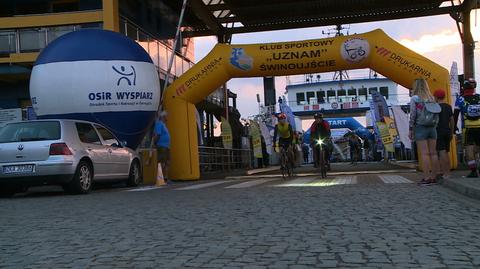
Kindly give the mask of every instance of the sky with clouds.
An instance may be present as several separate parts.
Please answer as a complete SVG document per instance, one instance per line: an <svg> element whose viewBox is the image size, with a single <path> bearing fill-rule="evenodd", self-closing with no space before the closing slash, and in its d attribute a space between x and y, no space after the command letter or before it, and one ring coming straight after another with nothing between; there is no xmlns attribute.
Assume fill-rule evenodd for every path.
<svg viewBox="0 0 480 269"><path fill-rule="evenodd" d="M455 21L448 15L426 17L346 25L350 34L362 33L381 28L385 33L398 42L450 70L453 60L458 63L459 74L463 74L462 45ZM322 31L328 32L333 26L325 27L307 28L233 35L231 44L269 43L273 42L296 41L311 39L318 39L328 37ZM244 78L232 79L227 83L227 87L238 95L237 106L244 119L259 112L255 94L260 93L263 104L263 80L260 76L254 78ZM476 42L475 59L475 79L480 80L480 24L480 10L476 10L478 14L472 11L471 22L473 37ZM195 39L195 61L200 61L214 46L217 42L216 37L201 37ZM286 77L280 76L275 79L277 97L285 93ZM291 82L299 82L303 80L303 76L291 77ZM331 76L331 74L324 74L321 79Z"/></svg>

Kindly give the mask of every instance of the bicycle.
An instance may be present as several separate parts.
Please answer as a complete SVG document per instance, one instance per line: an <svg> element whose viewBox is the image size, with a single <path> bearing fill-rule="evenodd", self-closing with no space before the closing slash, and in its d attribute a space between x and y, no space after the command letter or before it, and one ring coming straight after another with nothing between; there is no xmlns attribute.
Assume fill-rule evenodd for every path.
<svg viewBox="0 0 480 269"><path fill-rule="evenodd" d="M291 159L290 148L292 146L284 147L286 146L281 146L280 151L280 160L282 176L285 180L288 176L289 177L293 176L293 164Z"/></svg>
<svg viewBox="0 0 480 269"><path fill-rule="evenodd" d="M316 149L314 150L319 150L319 152L317 160L317 165L320 169L321 176L322 178L326 178L327 176L327 165L324 146L325 145L325 141L321 139L317 139L319 140L316 140Z"/></svg>

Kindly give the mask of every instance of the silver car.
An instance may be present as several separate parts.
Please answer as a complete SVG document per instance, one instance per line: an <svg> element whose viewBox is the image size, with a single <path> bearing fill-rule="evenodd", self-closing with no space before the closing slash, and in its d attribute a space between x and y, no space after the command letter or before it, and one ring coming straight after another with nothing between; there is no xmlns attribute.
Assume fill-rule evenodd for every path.
<svg viewBox="0 0 480 269"><path fill-rule="evenodd" d="M54 120L40 120L9 123L0 129L0 196L10 196L17 192L24 191L30 186L49 184L61 185L66 191L74 193L87 193L91 190L93 182L125 180L129 186L135 186L139 184L142 178L140 158L136 152L126 147L106 128L99 124L85 121L56 119Z"/></svg>

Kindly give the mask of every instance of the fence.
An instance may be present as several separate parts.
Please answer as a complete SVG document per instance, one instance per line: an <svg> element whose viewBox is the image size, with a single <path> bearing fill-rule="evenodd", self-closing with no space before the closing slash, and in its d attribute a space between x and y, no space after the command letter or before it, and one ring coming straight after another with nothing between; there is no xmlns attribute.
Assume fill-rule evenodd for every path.
<svg viewBox="0 0 480 269"><path fill-rule="evenodd" d="M246 149L228 149L215 147L211 147L199 146L200 171L203 172L226 171L237 169L248 169L252 167L253 159L253 154L252 150Z"/></svg>

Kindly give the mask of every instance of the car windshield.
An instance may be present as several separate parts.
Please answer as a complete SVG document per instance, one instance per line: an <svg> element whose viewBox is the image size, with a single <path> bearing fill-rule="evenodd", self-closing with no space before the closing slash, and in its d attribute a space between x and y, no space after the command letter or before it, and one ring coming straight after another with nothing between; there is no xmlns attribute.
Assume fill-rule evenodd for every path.
<svg viewBox="0 0 480 269"><path fill-rule="evenodd" d="M0 129L0 143L31 141L54 140L60 139L60 126L59 122L55 121L44 121L40 122L25 122L11 123L6 125Z"/></svg>

